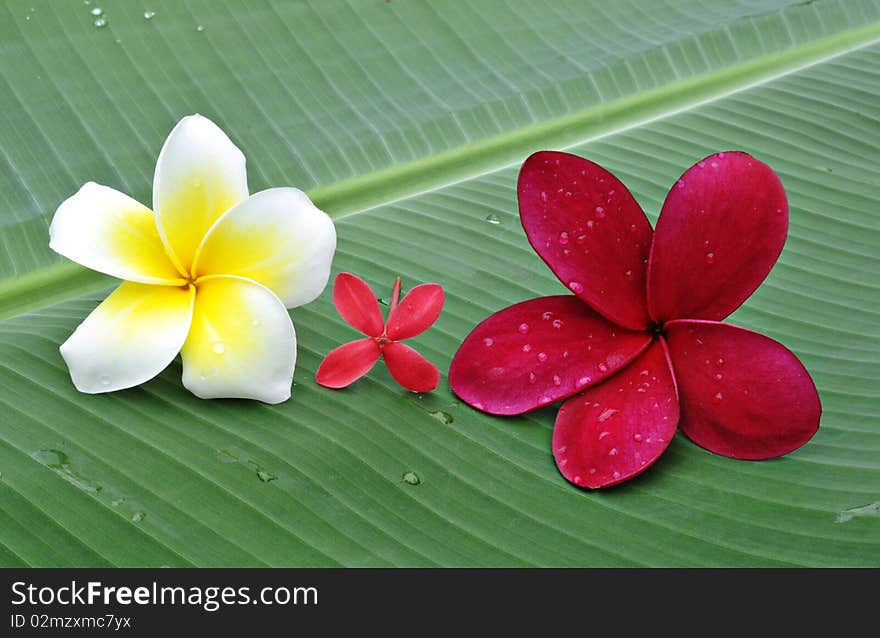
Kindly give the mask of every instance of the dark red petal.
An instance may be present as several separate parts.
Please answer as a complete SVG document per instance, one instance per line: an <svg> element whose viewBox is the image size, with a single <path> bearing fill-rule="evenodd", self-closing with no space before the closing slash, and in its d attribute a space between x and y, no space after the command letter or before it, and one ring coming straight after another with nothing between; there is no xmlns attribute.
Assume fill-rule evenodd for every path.
<svg viewBox="0 0 880 638"><path fill-rule="evenodd" d="M407 293L399 304L390 314L387 325L387 335L394 340L401 340L413 337L428 329L437 319L442 309L444 301L444 292L440 285L432 283L426 283L414 287Z"/></svg>
<svg viewBox="0 0 880 638"><path fill-rule="evenodd" d="M520 414L565 398L613 374L627 364L649 345L651 338L648 333L625 330L609 322L574 296L550 296L519 303L493 314L477 326L461 345L451 364L449 378L452 389L463 401L480 410L495 414Z"/></svg>
<svg viewBox="0 0 880 638"><path fill-rule="evenodd" d="M649 265L648 284L648 303L651 316L659 322L677 318L721 320L738 307L762 282L778 258L786 238L788 222L788 208L785 192L779 179L770 167L743 152L726 152L707 157L686 171L668 193L657 223Z"/></svg>
<svg viewBox="0 0 880 638"><path fill-rule="evenodd" d="M648 324L645 295L646 265L653 231L641 208L625 186L613 175L593 162L567 153L544 151L532 155L525 161L519 174L518 197L521 220L531 245L566 287L606 318L622 326L633 329L644 329Z"/></svg>
<svg viewBox="0 0 880 638"><path fill-rule="evenodd" d="M373 291L363 279L351 273L343 272L338 275L335 281L333 291L333 301L341 317L354 328L369 336L378 337L383 333L384 323L377 299Z"/></svg>
<svg viewBox="0 0 880 638"><path fill-rule="evenodd" d="M349 385L366 374L373 367L380 355L380 349L373 339L369 338L351 342L338 347L331 351L320 364L316 374L316 382L323 386L333 388L341 388Z"/></svg>
<svg viewBox="0 0 880 638"><path fill-rule="evenodd" d="M429 392L435 389L439 382L439 372L436 366L430 362L412 348L404 344L395 342L387 345L383 348L383 353L387 367L393 378L404 387L414 392Z"/></svg>
<svg viewBox="0 0 880 638"><path fill-rule="evenodd" d="M818 430L821 406L815 386L809 374L796 356L781 344L765 336L733 325L706 321L675 321L667 325L666 332L681 397L682 410L681 429L688 437L702 447L721 455L741 459L764 459L783 455L805 444Z"/></svg>
<svg viewBox="0 0 880 638"><path fill-rule="evenodd" d="M581 487L596 488L608 487L625 481L641 473L654 463L666 449L675 433L679 416L679 408L674 380L663 340L659 339L642 355L619 374L565 402L559 410L553 431L552 448L558 469L567 480Z"/></svg>

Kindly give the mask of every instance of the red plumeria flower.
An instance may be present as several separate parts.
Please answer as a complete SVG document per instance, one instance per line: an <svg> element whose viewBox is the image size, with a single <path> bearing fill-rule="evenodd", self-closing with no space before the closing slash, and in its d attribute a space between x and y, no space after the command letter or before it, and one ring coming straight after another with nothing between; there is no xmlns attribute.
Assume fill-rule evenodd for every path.
<svg viewBox="0 0 880 638"><path fill-rule="evenodd" d="M321 385L332 388L346 387L369 372L380 357L384 357L386 365L393 378L404 387L415 392L430 392L438 386L439 370L412 348L400 342L424 332L437 320L444 302L444 292L440 285L432 283L421 284L413 288L400 300L401 278L396 278L390 304L387 323L383 320L376 295L364 280L350 273L344 272L338 275L334 284L333 299L340 316L349 324L368 337L345 344L331 351L322 362L316 374L316 381Z"/></svg>
<svg viewBox="0 0 880 638"><path fill-rule="evenodd" d="M527 159L519 173L518 196L522 224L533 248L574 295L544 297L516 304L487 318L464 340L449 369L453 392L473 407L496 415L520 414L563 399L554 427L552 449L561 475L578 486L596 488L618 484L641 473L658 459L679 427L695 443L717 454L740 459L764 459L783 455L805 444L817 430L822 407L813 381L797 357L777 341L722 321L761 284L780 254L787 233L788 207L781 181L767 165L742 152L717 153L689 168L669 191L654 231L636 200L614 175L586 159L560 152L538 152Z"/></svg>

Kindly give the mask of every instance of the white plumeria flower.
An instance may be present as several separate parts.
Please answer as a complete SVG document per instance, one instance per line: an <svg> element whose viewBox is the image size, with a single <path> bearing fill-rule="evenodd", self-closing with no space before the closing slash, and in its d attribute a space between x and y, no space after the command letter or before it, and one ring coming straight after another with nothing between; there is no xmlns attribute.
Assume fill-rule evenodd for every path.
<svg viewBox="0 0 880 638"><path fill-rule="evenodd" d="M170 133L157 160L153 186L153 211L114 189L90 182L58 207L50 228L50 247L76 263L125 280L83 322L60 348L76 388L85 393L101 393L135 386L156 376L181 352L183 364L183 385L200 398L251 398L274 404L289 399L296 355L296 336L287 310L313 301L326 287L337 239L332 220L312 203L306 194L296 188L274 188L248 196L244 156L220 128L202 115L184 117Z"/></svg>

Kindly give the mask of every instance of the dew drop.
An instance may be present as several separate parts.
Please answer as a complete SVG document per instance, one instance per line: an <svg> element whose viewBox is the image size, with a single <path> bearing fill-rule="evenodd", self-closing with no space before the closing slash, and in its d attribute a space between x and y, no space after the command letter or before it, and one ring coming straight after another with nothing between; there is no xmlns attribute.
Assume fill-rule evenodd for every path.
<svg viewBox="0 0 880 638"><path fill-rule="evenodd" d="M593 220L588 220L586 224L586 225L588 229L593 229L595 224Z"/></svg>
<svg viewBox="0 0 880 638"><path fill-rule="evenodd" d="M620 411L616 409L606 408L598 417L598 422L605 422Z"/></svg>
<svg viewBox="0 0 880 638"><path fill-rule="evenodd" d="M563 231L564 232L561 232L558 238L558 243L562 245L565 245L569 243L569 237L568 233Z"/></svg>
<svg viewBox="0 0 880 638"><path fill-rule="evenodd" d="M606 431L604 431L599 434L598 439L601 440L610 434L610 432Z"/></svg>
<svg viewBox="0 0 880 638"><path fill-rule="evenodd" d="M581 485L583 484L583 480L581 476L580 475L576 475L572 480L576 485Z"/></svg>
<svg viewBox="0 0 880 638"><path fill-rule="evenodd" d="M553 378L554 385L559 386L561 385L561 377L560 379L559 375L554 375Z"/></svg>
<svg viewBox="0 0 880 638"><path fill-rule="evenodd" d="M542 314L542 319L544 320L548 320L552 318L552 312L547 311L543 313Z"/></svg>
<svg viewBox="0 0 880 638"><path fill-rule="evenodd" d="M151 20L154 16L155 18L156 13L155 11L147 10L143 12L143 16L145 20Z"/></svg>
<svg viewBox="0 0 880 638"><path fill-rule="evenodd" d="M588 473L592 475L596 473L596 468L590 468Z"/></svg>
<svg viewBox="0 0 880 638"><path fill-rule="evenodd" d="M569 351L565 350L562 355L563 359L564 359L568 358L569 354Z"/></svg>
<svg viewBox="0 0 880 638"><path fill-rule="evenodd" d="M597 206L595 209L596 216L598 219L602 219L606 217L605 209L601 206Z"/></svg>
<svg viewBox="0 0 880 638"><path fill-rule="evenodd" d="M642 440L642 435L639 433L637 433L633 435L633 439L637 442L641 442Z"/></svg>
<svg viewBox="0 0 880 638"><path fill-rule="evenodd" d="M501 223L500 219L496 214L492 213L488 215L487 215L485 219L485 221L489 223L489 224L498 225Z"/></svg>
<svg viewBox="0 0 880 638"><path fill-rule="evenodd" d="M723 366L725 362L726 361L722 358L718 358L715 363L719 366Z"/></svg>
<svg viewBox="0 0 880 638"><path fill-rule="evenodd" d="M602 373L607 372L608 368L606 364L604 363L599 363L597 367L598 367L599 371L604 372Z"/></svg>
<svg viewBox="0 0 880 638"><path fill-rule="evenodd" d="M559 319L555 319L552 323L553 328L558 329L562 328L563 322Z"/></svg>
<svg viewBox="0 0 880 638"><path fill-rule="evenodd" d="M713 403L719 404L723 400L723 396L721 392L717 392L714 396L713 399Z"/></svg>
<svg viewBox="0 0 880 638"><path fill-rule="evenodd" d="M213 352L218 355L220 355L224 354L225 350L225 345L223 342L219 341L214 343L213 348Z"/></svg>
<svg viewBox="0 0 880 638"><path fill-rule="evenodd" d="M627 280L632 280L633 278L633 272L632 270L629 270L625 271L624 275Z"/></svg>
<svg viewBox="0 0 880 638"><path fill-rule="evenodd" d="M638 227L634 224L632 224L629 229L632 234L636 234L638 229L636 228Z"/></svg>
<svg viewBox="0 0 880 638"><path fill-rule="evenodd" d="M718 162L714 161L712 161L711 164L711 166L713 169L717 169L719 165ZM720 158L720 155L719 156Z"/></svg>
<svg viewBox="0 0 880 638"><path fill-rule="evenodd" d="M415 472L411 471L407 471L402 475L402 480L406 483L410 485L419 485L421 481L419 476Z"/></svg>
<svg viewBox="0 0 880 638"><path fill-rule="evenodd" d="M616 447L615 448L611 448L611 449L609 452L609 456L616 456L618 453L618 451Z"/></svg>
<svg viewBox="0 0 880 638"><path fill-rule="evenodd" d="M102 28L107 26L108 22L107 18L102 16L94 20L94 26L98 28Z"/></svg>
<svg viewBox="0 0 880 638"><path fill-rule="evenodd" d="M203 25L199 25L196 27L196 31L198 32L202 32L206 29L205 28Z"/></svg>
<svg viewBox="0 0 880 638"><path fill-rule="evenodd" d="M586 240L587 236L584 234L577 236L576 240L578 244L583 244Z"/></svg>
<svg viewBox="0 0 880 638"><path fill-rule="evenodd" d="M591 377L587 376L578 379L577 384L579 387L586 386L591 381Z"/></svg>
<svg viewBox="0 0 880 638"><path fill-rule="evenodd" d="M483 339L483 342L486 347L489 347L493 345L494 341L491 337L487 337Z"/></svg>
<svg viewBox="0 0 880 638"><path fill-rule="evenodd" d="M707 240L704 240L703 244L704 248L709 248L710 244L710 242L707 238Z"/></svg>
<svg viewBox="0 0 880 638"><path fill-rule="evenodd" d="M575 281L571 281L569 284L569 288L576 294L582 293L584 289L582 283Z"/></svg>
<svg viewBox="0 0 880 638"><path fill-rule="evenodd" d="M528 379L530 384L534 384L536 381L536 377L535 373L531 372L530 371Z"/></svg>
<svg viewBox="0 0 880 638"><path fill-rule="evenodd" d="M143 521L146 517L147 516L145 512L140 510L133 513L131 519L134 522L139 522Z"/></svg>
<svg viewBox="0 0 880 638"><path fill-rule="evenodd" d="M546 361L548 357L546 353L542 352L539 352L537 356L538 361L542 362Z"/></svg>
<svg viewBox="0 0 880 638"><path fill-rule="evenodd" d="M522 323L518 326L518 330L521 334L525 334L529 332L529 325L526 323Z"/></svg>
<svg viewBox="0 0 880 638"><path fill-rule="evenodd" d="M719 372L714 375L714 379L717 381L721 381L723 378L723 374Z"/></svg>
<svg viewBox="0 0 880 638"><path fill-rule="evenodd" d="M104 12L102 8L96 6L90 10L91 15L97 17L101 16Z"/></svg>
<svg viewBox="0 0 880 638"><path fill-rule="evenodd" d="M715 261L715 256L714 252L709 252L705 254L705 258L704 259L706 264L713 264Z"/></svg>
<svg viewBox="0 0 880 638"><path fill-rule="evenodd" d="M686 186L684 180L678 180L676 184L677 188L680 189L684 189Z"/></svg>
<svg viewBox="0 0 880 638"><path fill-rule="evenodd" d="M619 471L614 471L612 476L613 476L614 479L618 479L621 476Z"/></svg>
<svg viewBox="0 0 880 638"><path fill-rule="evenodd" d="M548 200L548 195L546 191L542 191L540 194L541 199L543 202L547 202Z"/></svg>
<svg viewBox="0 0 880 638"><path fill-rule="evenodd" d="M532 346L529 344L524 344L522 347L522 351L525 352L529 352L532 350Z"/></svg>

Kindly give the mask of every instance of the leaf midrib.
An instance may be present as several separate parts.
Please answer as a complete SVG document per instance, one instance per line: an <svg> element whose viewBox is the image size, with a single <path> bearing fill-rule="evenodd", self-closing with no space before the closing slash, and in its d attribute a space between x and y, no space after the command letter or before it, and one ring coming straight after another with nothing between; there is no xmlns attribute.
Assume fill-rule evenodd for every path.
<svg viewBox="0 0 880 638"><path fill-rule="evenodd" d="M601 138L679 113L880 42L880 20L865 26L850 29L779 52L760 56L719 69L626 96L572 113L527 125L514 130L401 164L311 189L308 194L316 204L337 221L383 206L515 165L528 153L545 148L567 148ZM42 267L24 275L0 280L0 321L108 287L114 283L115 279L66 261Z"/></svg>

